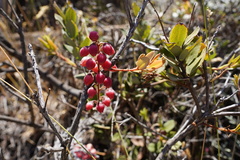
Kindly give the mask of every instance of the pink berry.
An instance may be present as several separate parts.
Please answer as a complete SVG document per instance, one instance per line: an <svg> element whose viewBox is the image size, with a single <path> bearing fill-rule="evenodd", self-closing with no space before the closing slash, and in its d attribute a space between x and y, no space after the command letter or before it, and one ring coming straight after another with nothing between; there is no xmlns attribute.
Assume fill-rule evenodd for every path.
<svg viewBox="0 0 240 160"><path fill-rule="evenodd" d="M86 46L80 49L80 56L83 57L87 56L89 53L88 46Z"/></svg>
<svg viewBox="0 0 240 160"><path fill-rule="evenodd" d="M89 101L88 103L87 101L86 108L87 111L92 109L94 106L94 105L93 101Z"/></svg>
<svg viewBox="0 0 240 160"><path fill-rule="evenodd" d="M108 88L112 86L112 81L110 77L107 77L105 78L103 83L106 88Z"/></svg>
<svg viewBox="0 0 240 160"><path fill-rule="evenodd" d="M103 103L99 102L101 103L97 104L96 108L101 114L103 112L105 107Z"/></svg>
<svg viewBox="0 0 240 160"><path fill-rule="evenodd" d="M105 76L102 72L99 72L96 76L95 78L97 83L102 84L104 82Z"/></svg>
<svg viewBox="0 0 240 160"><path fill-rule="evenodd" d="M102 50L103 52L109 55L111 55L115 54L115 51L111 44L107 43L105 43L104 45L103 43Z"/></svg>
<svg viewBox="0 0 240 160"><path fill-rule="evenodd" d="M97 41L99 38L98 32L94 31L91 31L89 35L89 38L93 41Z"/></svg>
<svg viewBox="0 0 240 160"><path fill-rule="evenodd" d="M105 54L103 53L99 53L97 56L97 60L99 64L103 64L106 60L107 58Z"/></svg>
<svg viewBox="0 0 240 160"><path fill-rule="evenodd" d="M97 54L99 51L99 47L94 43L90 45L88 51L89 49L89 53L93 56L97 55Z"/></svg>
<svg viewBox="0 0 240 160"><path fill-rule="evenodd" d="M87 91L88 95L89 98L93 98L97 93L96 89L94 87L90 87Z"/></svg>
<svg viewBox="0 0 240 160"><path fill-rule="evenodd" d="M106 71L108 71L110 69L112 64L110 60L108 59L102 64L102 68Z"/></svg>
<svg viewBox="0 0 240 160"><path fill-rule="evenodd" d="M105 106L110 106L111 102L111 99L109 97L105 96L104 95L102 102Z"/></svg>
<svg viewBox="0 0 240 160"><path fill-rule="evenodd" d="M108 96L111 100L112 99L115 97L115 92L112 88L108 88L105 93L107 97Z"/></svg>
<svg viewBox="0 0 240 160"><path fill-rule="evenodd" d="M93 145L90 143L89 142L86 146L86 148L89 152L92 148L93 150Z"/></svg>
<svg viewBox="0 0 240 160"><path fill-rule="evenodd" d="M84 67L86 67L86 63L89 58L90 57L83 57L80 62L80 65Z"/></svg>
<svg viewBox="0 0 240 160"><path fill-rule="evenodd" d="M89 74L85 76L84 79L84 84L87 85L87 86L92 84L94 80L94 76L93 78L92 74Z"/></svg>
<svg viewBox="0 0 240 160"><path fill-rule="evenodd" d="M96 65L96 63L94 59L93 58L89 58L86 62L86 68L90 70L94 68Z"/></svg>

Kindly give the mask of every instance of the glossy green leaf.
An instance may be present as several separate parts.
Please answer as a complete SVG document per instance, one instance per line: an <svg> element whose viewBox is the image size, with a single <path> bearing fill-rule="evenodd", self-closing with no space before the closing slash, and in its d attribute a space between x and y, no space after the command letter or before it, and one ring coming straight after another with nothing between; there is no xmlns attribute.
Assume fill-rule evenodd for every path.
<svg viewBox="0 0 240 160"><path fill-rule="evenodd" d="M169 51L172 53L174 53L172 54L176 57L178 57L182 51L182 48L176 44L174 43L167 43L166 46L167 46Z"/></svg>
<svg viewBox="0 0 240 160"><path fill-rule="evenodd" d="M89 37L87 37L81 42L80 47L89 46L91 43L91 41Z"/></svg>
<svg viewBox="0 0 240 160"><path fill-rule="evenodd" d="M198 57L199 54L201 50L202 45L201 44L202 37L199 37L199 38L195 43L193 46L193 47L189 52L188 56L186 58L186 64L189 65L190 65L195 58Z"/></svg>
<svg viewBox="0 0 240 160"><path fill-rule="evenodd" d="M177 26L176 24L172 30L171 29L169 41L171 43L175 43L179 46L182 46L187 36L188 32L188 30L186 26L182 24L177 24Z"/></svg>
<svg viewBox="0 0 240 160"><path fill-rule="evenodd" d="M69 37L71 38L75 38L78 34L78 29L76 24L71 20L72 21L67 21L66 26L66 31Z"/></svg>
<svg viewBox="0 0 240 160"><path fill-rule="evenodd" d="M195 75L197 70L202 64L205 58L206 54L206 48L204 48L199 57L196 58L190 65L186 66L186 73L191 77Z"/></svg>
<svg viewBox="0 0 240 160"><path fill-rule="evenodd" d="M188 35L184 43L184 45L188 45L190 42L191 44L191 41L195 38L193 37L197 36L198 32L199 34L200 28L198 27L189 35Z"/></svg>
<svg viewBox="0 0 240 160"><path fill-rule="evenodd" d="M73 21L76 25L77 23L77 15L74 9L70 7L66 10L65 17L65 19L64 19L66 23L70 21Z"/></svg>
<svg viewBox="0 0 240 160"><path fill-rule="evenodd" d="M170 132L176 125L176 122L173 120L169 120L163 124L163 128L166 132Z"/></svg>
<svg viewBox="0 0 240 160"><path fill-rule="evenodd" d="M174 64L178 64L178 63L175 56L167 49L166 48L162 48L160 52L163 53L163 57L168 61Z"/></svg>
<svg viewBox="0 0 240 160"><path fill-rule="evenodd" d="M133 2L132 4L132 8L134 16L137 16L139 11L140 11L140 7L138 6L136 2Z"/></svg>

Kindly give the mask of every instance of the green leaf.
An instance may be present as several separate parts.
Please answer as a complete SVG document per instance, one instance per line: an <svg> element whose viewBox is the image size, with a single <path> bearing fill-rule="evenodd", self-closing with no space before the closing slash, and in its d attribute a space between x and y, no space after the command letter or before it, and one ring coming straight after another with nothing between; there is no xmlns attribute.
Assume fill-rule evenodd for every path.
<svg viewBox="0 0 240 160"><path fill-rule="evenodd" d="M70 38L66 32L64 32L63 35L64 41L69 45L75 47L76 45L73 39Z"/></svg>
<svg viewBox="0 0 240 160"><path fill-rule="evenodd" d="M148 150L151 152L156 152L156 144L154 143L149 143L147 146Z"/></svg>
<svg viewBox="0 0 240 160"><path fill-rule="evenodd" d="M77 23L77 15L74 9L70 7L66 10L65 17L65 19L64 19L67 24L69 21L73 21L76 25Z"/></svg>
<svg viewBox="0 0 240 160"><path fill-rule="evenodd" d="M187 37L184 43L184 45L189 45L187 44L191 43L191 41L195 38L193 37L197 36L198 32L199 34L200 28L198 27L188 36Z"/></svg>
<svg viewBox="0 0 240 160"><path fill-rule="evenodd" d="M195 43L193 46L193 47L189 52L188 56L186 58L186 64L189 65L191 64L196 57L198 57L199 54L201 50L202 45L201 44L202 37L199 37L199 38Z"/></svg>
<svg viewBox="0 0 240 160"><path fill-rule="evenodd" d="M59 15L55 13L54 16L55 20L57 20L61 25L65 30L65 24L64 26L63 18Z"/></svg>
<svg viewBox="0 0 240 160"><path fill-rule="evenodd" d="M169 132L175 127L176 123L174 120L169 120L163 124L163 129L167 132Z"/></svg>
<svg viewBox="0 0 240 160"><path fill-rule="evenodd" d="M174 64L178 64L177 60L176 62L176 58L167 48L163 47L165 48L162 48L160 52L163 53L163 57L168 61Z"/></svg>
<svg viewBox="0 0 240 160"><path fill-rule="evenodd" d="M91 43L91 41L89 37L87 37L81 42L80 47L89 46Z"/></svg>
<svg viewBox="0 0 240 160"><path fill-rule="evenodd" d="M140 114L141 118L142 116L145 121L149 121L148 111L145 107L141 110L140 111L139 116Z"/></svg>
<svg viewBox="0 0 240 160"><path fill-rule="evenodd" d="M179 81L184 80L182 78L167 71L166 73L168 78L172 81Z"/></svg>
<svg viewBox="0 0 240 160"><path fill-rule="evenodd" d="M174 43L167 43L166 46L167 46L169 51L171 51L171 54L172 52L174 56L177 57L179 56L182 51L182 48Z"/></svg>
<svg viewBox="0 0 240 160"><path fill-rule="evenodd" d="M74 47L73 49L73 53L72 53L74 56L76 60L80 60L81 59L79 54L79 50L81 50L77 47Z"/></svg>
<svg viewBox="0 0 240 160"><path fill-rule="evenodd" d="M182 46L187 36L188 32L188 30L186 26L182 24L177 24L177 26L176 24L172 30L171 29L169 41L171 43L176 43L176 45L181 46Z"/></svg>
<svg viewBox="0 0 240 160"><path fill-rule="evenodd" d="M53 5L56 10L60 16L64 19L65 19L65 16L61 9L59 8L55 1L54 0L54 4Z"/></svg>
<svg viewBox="0 0 240 160"><path fill-rule="evenodd" d="M137 16L139 11L140 11L140 7L138 6L136 2L133 2L132 4L132 8L134 16Z"/></svg>
<svg viewBox="0 0 240 160"><path fill-rule="evenodd" d="M64 44L64 46L67 50L68 51L73 54L73 49L74 47L70 45Z"/></svg>
<svg viewBox="0 0 240 160"><path fill-rule="evenodd" d="M67 21L66 24L66 31L69 37L71 38L75 38L78 34L78 30L77 25L73 22L75 21L69 20L71 21Z"/></svg>

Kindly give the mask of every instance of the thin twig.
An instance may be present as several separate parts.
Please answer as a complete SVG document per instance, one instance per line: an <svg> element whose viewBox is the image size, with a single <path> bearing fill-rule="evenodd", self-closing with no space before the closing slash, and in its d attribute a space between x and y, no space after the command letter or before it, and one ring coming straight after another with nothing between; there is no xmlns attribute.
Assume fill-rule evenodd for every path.
<svg viewBox="0 0 240 160"><path fill-rule="evenodd" d="M125 39L121 45L117 52L111 60L112 64L115 64L119 57L126 47L130 40L132 36L140 21L144 14L144 11L147 5L148 1L149 0L143 0L143 1L140 11L139 10L138 14L130 27L130 28L127 34Z"/></svg>
<svg viewBox="0 0 240 160"><path fill-rule="evenodd" d="M57 78L43 69L39 66L38 65L38 70L42 78L50 83L57 88L64 91L69 94L74 96L79 97L82 92L81 90L74 88L62 82ZM14 48L12 46L0 33L0 46L2 46L10 55L15 57L16 58L21 61L22 59L22 55ZM27 62L30 67L31 63L30 60L29 62L28 60Z"/></svg>
<svg viewBox="0 0 240 160"><path fill-rule="evenodd" d="M75 115L73 119L73 121L69 130L69 132L72 133L70 134L74 136L78 128L78 124L79 124L82 113L82 112L85 108L86 102L88 98L87 91L89 87L90 86L86 86L85 85L84 90L83 94L82 94L78 104L77 109ZM69 144L71 144L72 139L71 137Z"/></svg>
<svg viewBox="0 0 240 160"><path fill-rule="evenodd" d="M40 129L40 130L52 133L54 133L53 131L47 128L46 128L43 126L39 124L32 123L18 119L11 117L3 115L0 115L0 120L9 121L9 122L13 122L20 125L24 125Z"/></svg>
<svg viewBox="0 0 240 160"><path fill-rule="evenodd" d="M158 20L160 24L165 38L168 43L169 43L169 41L166 33L161 19L159 15L152 2L149 0L149 2L154 10L158 18ZM170 2L170 4L171 4L171 3ZM170 6L170 5L169 4L169 6Z"/></svg>
<svg viewBox="0 0 240 160"><path fill-rule="evenodd" d="M151 46L142 41L141 41L134 39L130 39L130 42L132 42L140 44L145 47L152 50L158 51L161 49L154 47L156 46Z"/></svg>
<svg viewBox="0 0 240 160"><path fill-rule="evenodd" d="M155 131L148 127L143 123L139 121L135 118L129 114L128 113L124 113L124 115L128 116L130 119L131 120L132 120L137 124L141 126L151 132L156 134L157 135L158 135L166 139L168 139L168 137L156 131Z"/></svg>
<svg viewBox="0 0 240 160"><path fill-rule="evenodd" d="M40 111L43 116L54 132L58 138L62 146L65 146L63 139L57 130L50 118L48 114L47 109L43 106L45 106L45 102L43 97L41 83L40 76L38 71L38 67L36 61L34 52L31 44L29 44L29 51L30 49L29 55L31 56L33 63L33 67L36 79L37 89L38 87L38 93L36 98L35 99L35 100Z"/></svg>

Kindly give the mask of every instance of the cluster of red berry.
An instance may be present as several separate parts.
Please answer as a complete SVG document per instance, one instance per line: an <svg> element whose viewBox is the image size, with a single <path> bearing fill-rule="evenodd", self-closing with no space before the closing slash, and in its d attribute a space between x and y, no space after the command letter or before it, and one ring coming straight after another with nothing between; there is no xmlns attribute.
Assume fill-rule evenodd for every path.
<svg viewBox="0 0 240 160"><path fill-rule="evenodd" d="M82 148L78 145L76 144L75 144L72 150L72 151L74 154L76 159L87 160L92 160L91 156ZM85 145L85 148L96 158L98 158L98 155L96 154L97 152L96 150L91 143L87 143L89 144Z"/></svg>
<svg viewBox="0 0 240 160"><path fill-rule="evenodd" d="M93 42L90 46L86 46L80 49L80 56L83 57L80 63L81 66L85 67L90 71L84 78L84 84L90 87L87 92L90 99L97 97L97 100L92 100L87 102L86 106L86 110L90 110L95 106L97 107L96 108L99 112L103 112L105 107L106 106L110 106L111 102L115 95L115 91L111 88L112 86L112 81L110 77L106 76L103 72L104 71L109 71L112 65L111 61L106 57L115 54L115 51L111 44L107 43L100 42L98 41L99 37L98 32L94 31L93 31L89 33L89 37L92 41ZM105 92L103 96L101 96L101 92Z"/></svg>

